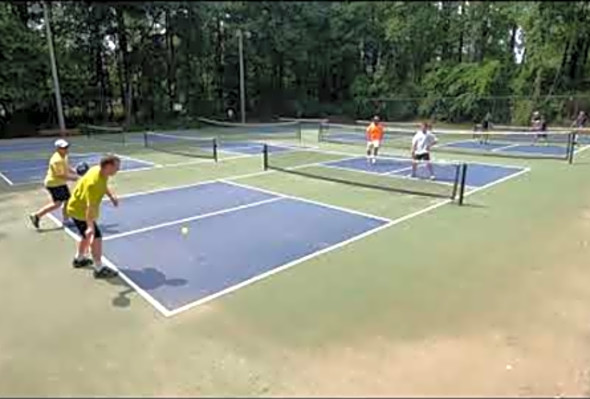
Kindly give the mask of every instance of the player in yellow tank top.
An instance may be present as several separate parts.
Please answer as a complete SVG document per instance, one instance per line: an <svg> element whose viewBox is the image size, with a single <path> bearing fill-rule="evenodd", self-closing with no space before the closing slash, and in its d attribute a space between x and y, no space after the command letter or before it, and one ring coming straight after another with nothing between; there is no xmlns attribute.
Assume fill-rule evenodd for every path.
<svg viewBox="0 0 590 399"><path fill-rule="evenodd" d="M66 203L70 197L70 193L67 183L68 180L77 180L76 172L69 166L68 157L69 143L62 139L57 139L54 144L56 150L50 159L44 183L44 185L50 194L51 202L47 204L34 213L29 215L29 219L35 228L39 229L40 220L44 215L57 209ZM66 208L67 207L63 206L63 221L67 220Z"/></svg>

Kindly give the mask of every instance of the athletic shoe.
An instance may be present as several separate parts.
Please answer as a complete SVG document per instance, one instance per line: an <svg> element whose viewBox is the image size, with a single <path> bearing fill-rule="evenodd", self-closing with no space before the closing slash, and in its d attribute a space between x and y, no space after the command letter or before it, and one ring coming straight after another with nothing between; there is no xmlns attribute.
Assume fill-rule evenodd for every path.
<svg viewBox="0 0 590 399"><path fill-rule="evenodd" d="M430 178L430 180L434 180L437 178L433 175L431 175Z"/></svg>
<svg viewBox="0 0 590 399"><path fill-rule="evenodd" d="M72 266L75 268L81 268L89 266L93 264L93 262L91 259L87 258L83 258L81 259L74 259L72 263Z"/></svg>
<svg viewBox="0 0 590 399"><path fill-rule="evenodd" d="M97 270L94 270L94 278L99 279L108 279L116 277L118 274L118 272L114 270L104 266Z"/></svg>
<svg viewBox="0 0 590 399"><path fill-rule="evenodd" d="M40 222L40 218L36 215L35 214L31 214L30 216L29 214L29 219L32 224L35 228L35 229L39 229Z"/></svg>

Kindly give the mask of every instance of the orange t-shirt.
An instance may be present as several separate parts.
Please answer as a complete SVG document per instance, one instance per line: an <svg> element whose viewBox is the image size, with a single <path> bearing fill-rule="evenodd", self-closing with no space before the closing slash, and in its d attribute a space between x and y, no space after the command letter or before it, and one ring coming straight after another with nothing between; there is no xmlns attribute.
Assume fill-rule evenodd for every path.
<svg viewBox="0 0 590 399"><path fill-rule="evenodd" d="M373 121L367 128L366 132L367 136L367 139L371 141L377 140L381 141L383 139L383 135L384 133L382 124L375 124Z"/></svg>

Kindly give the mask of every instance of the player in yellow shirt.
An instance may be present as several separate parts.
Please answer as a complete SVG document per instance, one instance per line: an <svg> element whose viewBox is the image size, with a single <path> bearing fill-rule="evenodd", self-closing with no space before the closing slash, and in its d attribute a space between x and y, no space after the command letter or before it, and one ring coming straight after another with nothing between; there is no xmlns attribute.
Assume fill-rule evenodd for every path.
<svg viewBox="0 0 590 399"><path fill-rule="evenodd" d="M101 261L102 255L102 234L96 222L99 216L100 206L103 198L106 194L114 206L118 207L118 199L108 187L108 180L117 173L120 167L120 159L113 155L108 155L102 158L99 165L91 167L77 183L67 204L67 212L76 226L82 238L78 244L76 255L72 265L77 268L88 266L94 263L94 278L111 278L117 275L116 271L102 265ZM91 250L92 260L85 257L89 249Z"/></svg>
<svg viewBox="0 0 590 399"><path fill-rule="evenodd" d="M44 182L45 187L49 191L52 202L47 204L34 213L29 215L29 219L35 228L39 229L40 220L44 215L57 209L67 202L70 197L70 192L67 183L68 180L77 180L76 172L69 166L68 156L69 144L66 140L57 139L54 144L56 150L50 159L48 168ZM66 208L63 205L63 221L67 221Z"/></svg>

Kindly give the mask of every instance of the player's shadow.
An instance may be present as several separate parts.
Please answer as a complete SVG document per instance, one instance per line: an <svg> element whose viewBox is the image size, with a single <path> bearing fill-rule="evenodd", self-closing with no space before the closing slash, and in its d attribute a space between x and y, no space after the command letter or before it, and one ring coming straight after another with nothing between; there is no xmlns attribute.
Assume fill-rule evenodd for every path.
<svg viewBox="0 0 590 399"><path fill-rule="evenodd" d="M47 228L43 228L38 230L37 229L38 233L43 234L58 231L60 231L64 229L64 226L54 226L56 227Z"/></svg>
<svg viewBox="0 0 590 399"><path fill-rule="evenodd" d="M145 291L149 291L154 290L163 286L168 286L175 287L182 286L187 284L187 280L179 278L169 279L165 274L158 270L153 268L145 268L141 270L121 269L119 270L135 284ZM113 306L121 308L125 308L129 306L131 301L129 296L136 290L130 286L120 277L108 280L108 282L114 285L125 287L112 301Z"/></svg>

